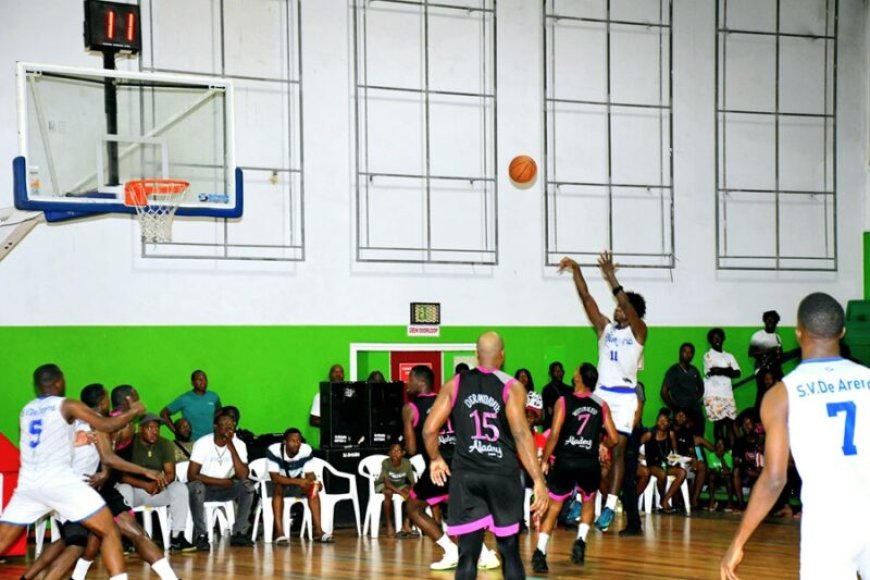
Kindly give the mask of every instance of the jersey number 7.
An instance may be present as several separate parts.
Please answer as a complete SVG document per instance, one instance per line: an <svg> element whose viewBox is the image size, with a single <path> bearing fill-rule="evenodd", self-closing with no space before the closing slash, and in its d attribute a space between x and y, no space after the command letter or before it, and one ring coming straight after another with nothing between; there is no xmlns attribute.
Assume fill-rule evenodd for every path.
<svg viewBox="0 0 870 580"><path fill-rule="evenodd" d="M856 406L854 402L850 401L831 403L826 404L828 417L834 417L842 412L846 413L844 437L842 448L844 455L848 456L853 455L857 455L857 448L854 442L854 437L856 413Z"/></svg>

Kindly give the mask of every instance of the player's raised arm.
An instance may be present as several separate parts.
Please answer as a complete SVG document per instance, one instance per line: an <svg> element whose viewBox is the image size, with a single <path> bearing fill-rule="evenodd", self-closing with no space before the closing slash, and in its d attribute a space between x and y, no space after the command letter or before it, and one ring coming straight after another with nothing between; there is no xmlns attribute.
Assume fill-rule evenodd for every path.
<svg viewBox="0 0 870 580"><path fill-rule="evenodd" d="M590 323L594 326L599 337L609 321L601 312L595 300L591 295L584 277L578 263L569 257L565 257L559 262L558 272L562 272L570 268L576 288Z"/></svg>
<svg viewBox="0 0 870 580"><path fill-rule="evenodd" d="M645 344L648 332L647 326L632 304L627 295L618 281L615 274L617 267L613 262L611 253L604 250L597 261L602 272L609 284L620 307L626 316L630 327L635 338L640 344Z"/></svg>
<svg viewBox="0 0 870 580"><path fill-rule="evenodd" d="M764 457L765 465L752 491L748 505L734 538L720 564L720 574L723 579L737 578L736 570L743 558L743 547L756 529L770 511L786 484L789 455L788 408L788 397L785 385L781 381L769 391L762 402L761 419L766 431L766 437Z"/></svg>
<svg viewBox="0 0 870 580"><path fill-rule="evenodd" d="M145 406L138 400L132 401L128 396L129 407L126 411L114 417L108 418L98 413L81 402L73 399L64 399L61 410L64 418L68 420L77 419L84 421L98 431L105 432L113 432L118 430L130 423L135 417L145 413Z"/></svg>

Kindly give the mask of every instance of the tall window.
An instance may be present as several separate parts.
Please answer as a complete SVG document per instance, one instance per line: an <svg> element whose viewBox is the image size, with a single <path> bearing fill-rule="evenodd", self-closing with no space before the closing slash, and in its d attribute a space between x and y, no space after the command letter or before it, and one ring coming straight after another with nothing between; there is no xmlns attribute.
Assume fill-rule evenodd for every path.
<svg viewBox="0 0 870 580"><path fill-rule="evenodd" d="M672 6L670 0L602 0L583 2L568 0L546 0L544 17L546 108L546 262L552 265L568 254L589 265L603 249L611 249L621 266L634 267L673 268L674 260L673 191L671 103Z"/></svg>
<svg viewBox="0 0 870 580"><path fill-rule="evenodd" d="M717 0L716 50L717 190L717 269L808 270L837 270L836 169L837 0Z"/></svg>
<svg viewBox="0 0 870 580"><path fill-rule="evenodd" d="M301 106L302 101L300 0L199 0L181 3L169 0L139 0L142 7L144 49L140 61L141 70L225 77L233 80L235 91L235 153L237 165L244 170L244 217L239 220L213 219L175 219L172 243L143 246L143 256L150 257L296 261L304 259L304 241ZM198 145L197 135L190 135L189 144L194 148Z"/></svg>
<svg viewBox="0 0 870 580"><path fill-rule="evenodd" d="M495 0L357 0L354 9L357 164L356 183L356 240L358 261L493 264L497 263L497 202L495 172L496 149Z"/></svg>

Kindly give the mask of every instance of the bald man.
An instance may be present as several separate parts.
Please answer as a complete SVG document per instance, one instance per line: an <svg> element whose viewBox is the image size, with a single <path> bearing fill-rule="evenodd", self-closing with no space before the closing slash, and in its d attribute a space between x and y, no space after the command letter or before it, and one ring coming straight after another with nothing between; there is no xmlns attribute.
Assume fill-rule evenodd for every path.
<svg viewBox="0 0 870 580"><path fill-rule="evenodd" d="M761 417L766 433L764 470L753 488L747 509L733 540L721 563L721 578L736 579L736 570L743 557L743 547L757 527L770 511L786 483L790 449L803 483L801 498L803 506L801 525L800 570L801 578L854 579L857 573L864 579L870 578L870 539L866 527L870 514L870 462L867 457L870 450L870 369L842 358L838 344L845 333L843 308L835 299L825 293L813 293L803 299L798 308L796 334L803 362L767 392L762 402Z"/></svg>
<svg viewBox="0 0 870 580"><path fill-rule="evenodd" d="M455 578L472 579L477 577L477 562L482 549L485 531L489 529L496 537L505 579L517 579L526 577L519 552L518 535L523 512L524 491L520 476L520 461L534 481L534 499L531 509L536 515L544 515L548 501L546 484L537 459L532 437L525 418L526 391L522 384L500 370L505 358L503 341L497 333L487 331L477 341L478 368L455 377L443 386L424 425L423 438L431 460L430 471L432 482L443 487L449 475L450 506L448 512L448 534L459 537L459 560ZM455 429L456 443L451 468L440 454L439 432L448 419Z"/></svg>

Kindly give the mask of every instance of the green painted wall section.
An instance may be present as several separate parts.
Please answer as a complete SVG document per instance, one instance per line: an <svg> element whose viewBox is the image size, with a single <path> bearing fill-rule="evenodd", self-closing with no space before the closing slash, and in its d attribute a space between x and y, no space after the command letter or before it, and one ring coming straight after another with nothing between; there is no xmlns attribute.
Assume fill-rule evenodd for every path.
<svg viewBox="0 0 870 580"><path fill-rule="evenodd" d="M225 404L234 404L242 410L242 426L257 433L282 431L289 426L300 426L315 446L320 441L316 430L307 425L312 396L334 362L349 366L349 344L353 342L425 343L438 342L474 342L484 327L442 328L438 339L413 339L406 337L406 327L345 326L133 327L2 327L0 335L0 430L17 443L19 437L17 419L21 407L33 397L32 371L41 364L53 361L65 371L68 395L76 398L84 385L98 381L110 387L127 382L137 387L146 406L155 412L190 387L189 376L193 369L203 369L209 374L209 388L217 392ZM568 368L585 361L597 362L597 341L591 327L498 327L506 342L506 371L524 367L531 369L538 391L547 381L548 362L559 359ZM693 342L697 347L696 365L706 348L706 327L651 327L641 380L645 382L650 401L645 410L645 422L650 425L661 402L658 394L665 369L676 361L678 348L683 341ZM753 368L747 354L749 337L756 328L726 328L725 349L734 354L745 373ZM360 376L365 376L373 369L388 370L388 356L380 352L360 356ZM737 402L741 408L754 402L754 381L737 391ZM785 328L779 329L787 349L795 346L793 330Z"/></svg>

